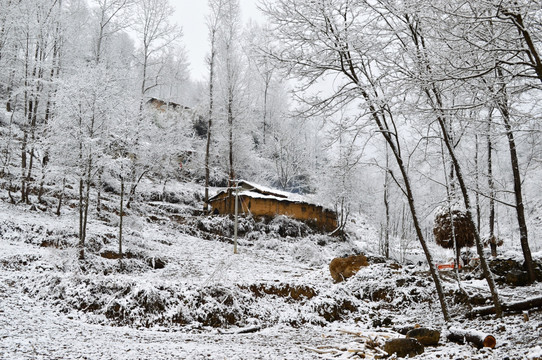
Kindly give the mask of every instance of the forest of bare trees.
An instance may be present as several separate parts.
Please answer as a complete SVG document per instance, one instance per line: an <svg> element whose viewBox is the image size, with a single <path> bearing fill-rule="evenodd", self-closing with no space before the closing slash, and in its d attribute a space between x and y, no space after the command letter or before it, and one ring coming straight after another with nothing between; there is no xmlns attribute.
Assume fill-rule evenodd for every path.
<svg viewBox="0 0 542 360"><path fill-rule="evenodd" d="M432 255L427 245L431 241L435 211L461 210L470 223L475 246L498 314L500 299L483 251L488 244L494 257L499 251L496 244L502 241L522 253L531 283L536 279L531 252L542 250L540 178L541 150L539 98L542 94L542 62L540 52L540 6L530 1L439 1L265 0L260 7L268 22L243 24L238 0L208 0L207 57L199 60L207 66L208 79L194 79L190 73L182 29L174 21L169 0L0 0L0 141L1 153L0 174L9 190L10 202L40 205L44 191L55 194L59 214L67 187L78 195L80 258L84 258L87 222L100 211L100 198L104 187L112 187L123 195L120 206L129 208L136 199L138 186L145 178L164 184L172 179L196 182L206 187L203 208L206 212L210 186L225 186L243 178L295 192L306 193L336 209L340 228L345 226L354 212L367 212L382 228L382 253L390 257L390 244L416 238L426 256L445 319L449 316ZM153 98L180 107L176 112L158 111L147 103Z"/></svg>
<svg viewBox="0 0 542 360"><path fill-rule="evenodd" d="M520 236L514 241L521 247L530 281L536 280L530 245L525 207L538 201L524 196L525 189L536 185L536 174L539 163L539 142L538 99L540 95L539 56L538 49L539 7L531 2L506 3L489 1L461 2L398 2L382 0L356 2L347 0L308 2L284 0L266 2L265 9L273 25L276 44L286 44L268 52L304 87L320 82L329 85L321 96L299 95L306 111L331 117L339 113L347 113L356 120L348 130L355 135L371 121L375 132L386 141L374 150L383 153L388 149L395 161L384 168L385 176L390 175L408 205L414 231L425 253L441 303L444 319L449 315L423 227L423 218L436 206L462 209L468 219L484 275L491 290L496 311L500 314L500 298L484 255L482 234L491 231L490 239L494 240L494 213L485 211L487 199L493 207L512 209L511 226ZM445 200L429 199L419 185L420 178ZM492 152L499 153L499 169L504 177L496 182ZM487 139L486 153L480 153L479 139Z"/></svg>

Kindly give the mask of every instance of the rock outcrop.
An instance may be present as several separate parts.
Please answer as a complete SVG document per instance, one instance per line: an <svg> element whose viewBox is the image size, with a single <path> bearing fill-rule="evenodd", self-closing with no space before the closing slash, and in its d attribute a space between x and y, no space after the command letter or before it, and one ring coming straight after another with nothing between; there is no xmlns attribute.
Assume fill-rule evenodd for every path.
<svg viewBox="0 0 542 360"><path fill-rule="evenodd" d="M366 256L362 254L340 258L336 258L332 260L329 267L332 278L337 282L341 282L356 274L360 269L361 267L365 267L369 265L368 261Z"/></svg>

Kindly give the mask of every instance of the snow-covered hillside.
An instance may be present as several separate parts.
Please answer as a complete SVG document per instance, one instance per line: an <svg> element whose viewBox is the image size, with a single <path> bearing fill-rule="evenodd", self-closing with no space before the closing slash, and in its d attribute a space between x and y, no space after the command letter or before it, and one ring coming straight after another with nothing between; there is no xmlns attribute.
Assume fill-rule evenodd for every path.
<svg viewBox="0 0 542 360"><path fill-rule="evenodd" d="M508 316L501 320L491 319L466 320L462 315L468 310L458 291L456 281L449 272L444 275L447 298L455 315L453 325L492 333L497 339L497 348L478 350L471 346L447 342L444 337L448 325L443 322L433 286L425 265L388 261L370 252L378 248L377 232L365 219L357 218L346 239L318 234L296 222L280 218L268 224L242 220L239 254L234 255L229 232L231 220L227 218L209 218L191 215L200 205L196 199L201 190L197 185L172 186L171 203L152 199L152 185L142 191L142 199L127 213L125 225L125 258L121 269L119 260L107 258L117 251L117 225L114 212L103 211L99 219L89 222L86 261L77 260L77 213L68 206L60 218L49 211L32 210L27 206L0 202L0 357L4 359L51 358L74 359L137 359L153 357L162 359L300 359L346 357L365 343L349 333L365 333L378 344L390 336L399 336L399 329L417 324L442 330L441 347L429 347L417 358L503 358L518 359L539 356L542 314L538 311L531 312L527 322L522 314ZM335 257L358 253L364 250L371 264L346 282L334 284L328 269L329 262ZM463 273L462 287L482 304L489 298L485 283L474 273ZM540 294L541 285L518 289L502 287L501 296L508 301ZM105 201L115 203L117 196L110 194ZM284 227L294 228L291 233L303 236L290 236Z"/></svg>

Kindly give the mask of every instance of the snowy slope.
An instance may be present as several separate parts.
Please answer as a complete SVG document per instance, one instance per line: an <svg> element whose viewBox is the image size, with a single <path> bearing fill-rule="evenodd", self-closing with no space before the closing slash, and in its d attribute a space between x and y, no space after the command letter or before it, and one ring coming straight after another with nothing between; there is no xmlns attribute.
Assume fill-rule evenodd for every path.
<svg viewBox="0 0 542 360"><path fill-rule="evenodd" d="M341 330L372 334L376 342L385 341L374 332L395 333L392 328L416 324L437 328L445 335L446 329L425 266L397 264L374 257L369 266L345 283L334 284L328 270L329 261L335 257L362 251L368 252L377 247L377 230L362 220L356 219L356 235L350 242L309 233L302 237L284 237L253 224L240 241L240 253L235 256L225 228L223 235L203 232L207 219L190 217L190 200L175 204L153 201L140 203L126 218L125 250L134 257L124 260L124 269L119 268L118 260L105 259L98 254L106 250L116 251L117 229L113 214L109 214L110 221L92 220L89 226L87 261L77 261L77 219L75 211L67 208L61 218L46 212L30 211L27 206L0 203L0 359L81 359L139 359L146 358L175 359L302 359L347 357L359 340ZM511 359L536 358L540 352L542 325L541 312L531 311L527 322L521 314L508 316L501 320L489 319L466 320L461 316L455 317L453 325L492 333L497 339L497 349L478 350L469 345L459 345L441 340L442 346L427 349L419 358L440 358ZM519 289L503 288L501 294L508 301L541 294L541 285ZM457 292L456 280L450 275L445 275L445 285L452 311L459 316L466 308L454 300ZM472 294L488 295L485 283L473 276L461 283ZM312 350L320 347L337 349L335 353L320 354ZM165 263L164 268L154 269L149 265L159 260ZM238 333L248 329L256 332Z"/></svg>

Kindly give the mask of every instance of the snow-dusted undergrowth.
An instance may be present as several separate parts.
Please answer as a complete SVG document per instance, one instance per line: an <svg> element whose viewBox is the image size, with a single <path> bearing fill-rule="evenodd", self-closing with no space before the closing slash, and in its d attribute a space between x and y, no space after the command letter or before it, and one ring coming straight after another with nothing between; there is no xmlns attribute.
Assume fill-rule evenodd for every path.
<svg viewBox="0 0 542 360"><path fill-rule="evenodd" d="M232 220L226 217L212 218L192 216L197 190L189 189L177 198L172 195L173 203L151 198L136 204L126 217L123 267L107 255L117 251L115 213L103 211L102 216L89 224L86 261L77 260L77 220L75 211L66 209L61 217L0 201L0 285L10 310L0 311L0 319L5 326L4 338L21 338L20 329L33 332L16 319L26 319L22 304L31 303L45 314L58 314L64 327L80 327L82 322L118 335L110 326L118 327L138 341L157 331L179 331L195 345L174 350L168 348L165 358L181 354L201 354L210 348L202 344L209 334L215 334L230 358L254 352L254 346L264 352L252 358L314 358L315 354L301 351L303 345L316 345L323 341L311 337L317 333L345 342L335 333L338 328L374 329L419 324L445 329L426 266L413 263L400 264L372 255L378 248L377 231L361 218L352 223L348 240L316 233L301 223L282 218L267 222L242 219L240 229L239 254L234 256L231 242ZM456 354L469 358L499 358L504 353L518 359L535 353L540 331L540 313L534 312L529 322L509 317L503 321L457 320L463 326L494 333L499 339L500 348L483 352L449 343L441 350L430 349L426 356ZM347 282L333 284L327 265L334 257L363 252L369 255L370 264ZM444 276L447 298L454 314L464 313L468 308L459 294L455 278L450 272ZM476 272L461 283L470 295L477 295L481 305L489 299L486 287ZM247 344L237 343L237 348L224 346L224 336L252 326L261 330ZM519 290L504 287L502 294L507 301L540 293L540 285ZM8 341L0 350L9 358L16 358L26 346ZM258 340L268 336L280 338L281 344L269 339L265 345ZM419 258L416 246L411 244L410 253L415 261ZM53 327L52 320L44 319L40 326ZM108 204L113 208L116 198L109 194ZM139 347L139 357L151 354ZM116 353L115 358L139 358L120 354ZM448 254L443 252L436 257L443 260ZM280 334L290 333L287 340Z"/></svg>

